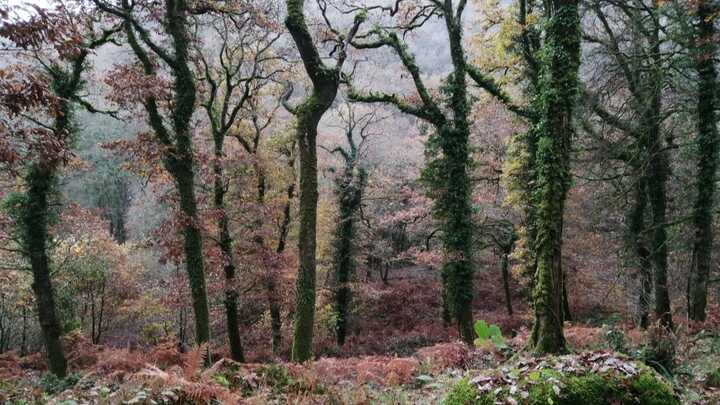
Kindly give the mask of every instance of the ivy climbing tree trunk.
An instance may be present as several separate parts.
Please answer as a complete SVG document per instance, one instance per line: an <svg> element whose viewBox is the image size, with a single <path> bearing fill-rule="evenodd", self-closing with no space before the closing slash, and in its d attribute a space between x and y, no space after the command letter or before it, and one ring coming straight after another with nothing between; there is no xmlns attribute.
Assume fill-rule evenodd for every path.
<svg viewBox="0 0 720 405"><path fill-rule="evenodd" d="M121 8L116 8L100 0L93 1L103 11L121 18L124 22L124 30L131 49L143 68L144 74L150 77L156 76L159 64L151 59L146 47L150 48L154 55L168 67L172 77L172 86L173 108L169 110L168 117L163 117L159 103L153 94L146 96L143 105L148 115L148 120L156 138L163 148L162 159L163 165L174 181L179 200L179 206L182 219L182 231L184 242L185 265L188 278L195 320L195 338L198 345L210 341L209 310L206 289L202 241L195 190L195 178L191 121L195 110L196 94L195 77L190 67L189 49L190 39L187 28L188 4L183 0L166 0L162 3L164 7L163 29L169 38L169 50L155 42L150 33L133 14L133 6L126 0L122 1Z"/></svg>
<svg viewBox="0 0 720 405"><path fill-rule="evenodd" d="M32 289L34 293L38 315L47 357L49 371L60 378L64 378L67 374L67 366L60 338L62 332L55 308L54 294L50 275L49 260L47 252L48 236L49 199L55 178L55 167L51 164L36 163L28 169L25 179L27 188L25 205L21 218L24 236L24 250L30 262L33 276Z"/></svg>
<svg viewBox="0 0 720 405"><path fill-rule="evenodd" d="M335 181L335 195L338 208L338 223L334 231L332 246L334 277L334 302L337 319L335 326L337 343L341 346L345 343L349 321L349 310L352 294L350 283L351 277L355 273L356 265L355 253L356 225L361 207L364 190L367 182L367 171L361 164L360 160L364 152L365 141L369 135L368 129L374 122L375 112L358 116L354 108L348 103L346 115L341 111L341 119L344 123L346 145L338 146L329 152L340 155L343 165L342 169ZM359 142L355 141L358 136Z"/></svg>
<svg viewBox="0 0 720 405"><path fill-rule="evenodd" d="M467 75L471 76L480 86L487 89L495 96L508 101L495 85L477 71L468 67L463 47L462 32L462 16L466 2L462 1L455 6L452 1L447 1L438 5L446 26L453 70L449 76L446 91L448 95L447 106L452 114L446 114L440 106L440 102L433 99L424 83L414 57L396 32L376 28L367 36L376 40L353 43L357 49L391 48L398 56L411 77L420 100L419 105L409 103L393 94L372 93L365 95L352 91L349 97L355 101L371 103L386 103L394 105L401 111L424 120L434 126L434 132L426 144L426 150L429 160L423 173L423 179L434 202L434 214L441 224L443 248L442 282L443 318L445 321L456 320L460 338L471 345L475 337L472 323L473 279L472 247L473 239L472 208L470 199L471 187L469 177L471 160L468 142L469 138Z"/></svg>
<svg viewBox="0 0 720 405"><path fill-rule="evenodd" d="M534 245L537 264L534 280L533 296L535 317L530 343L531 350L540 353L559 353L566 350L563 329L563 306L562 237L565 202L571 180L570 165L570 155L573 130L572 125L573 109L577 91L577 74L580 63L580 23L577 0L552 0L547 3L547 30L541 58L541 73L536 101L540 117L538 125L536 158L534 166L536 183L532 195L536 208L534 223L536 238Z"/></svg>
<svg viewBox="0 0 720 405"><path fill-rule="evenodd" d="M469 125L468 121L469 107L467 89L467 70L462 40L462 32L461 15L456 16L451 8L443 12L450 45L450 53L454 71L449 79L451 87L452 128L448 126L440 129L438 137L443 156L443 173L439 174L446 180L440 186L441 190L437 208L441 208L444 217L442 237L446 258L443 268L448 286L451 315L455 317L461 339L470 345L474 341L475 335L472 323L473 279L472 248L473 238L472 209L470 200L471 190L469 175L470 166L469 133Z"/></svg>
<svg viewBox="0 0 720 405"><path fill-rule="evenodd" d="M338 225L336 229L333 244L333 257L336 281L335 292L335 308L337 313L336 336L338 345L344 345L348 327L349 307L351 299L350 279L355 270L356 265L354 254L355 249L354 245L356 222L356 216L360 208L363 190L365 186L366 173L361 167L356 174L354 161L358 157L350 157L342 174L337 180L336 193L339 210Z"/></svg>
<svg viewBox="0 0 720 405"><path fill-rule="evenodd" d="M696 50L696 68L698 75L697 116L697 126L696 147L698 155L697 194L694 210L693 221L695 232L692 267L689 280L688 295L688 316L691 320L704 321L706 317L707 295L707 285L710 272L713 240L713 208L715 200L715 187L718 156L718 135L717 122L718 95L717 74L714 61L717 50L717 42L715 24L719 7L714 0L698 0L697 5L697 38L695 42Z"/></svg>
<svg viewBox="0 0 720 405"><path fill-rule="evenodd" d="M56 313L54 294L51 278L48 251L49 236L48 229L51 221L50 202L58 169L61 164L61 156L47 156L42 151L35 161L28 166L24 179L27 188L20 212L19 221L22 249L30 264L33 276L32 289L34 294L50 372L61 378L67 376L67 364L61 341L62 329ZM82 75L86 68L85 63L89 50L83 47L75 57L71 59L69 68L64 68L57 64L46 65L45 70L51 80L51 88L58 101L51 130L53 139L59 144L72 144L75 129L73 123L73 102L78 99L78 93L82 86ZM99 42L94 46L98 46L104 42Z"/></svg>
<svg viewBox="0 0 720 405"><path fill-rule="evenodd" d="M307 27L303 9L305 0L286 0L287 14L285 24L298 50L306 71L312 83L312 91L298 107L288 109L296 116L296 135L299 153L300 170L299 189L299 222L298 245L299 265L296 288L296 301L293 342L291 358L296 362L303 362L311 358L315 308L316 258L316 232L318 195L317 170L317 127L323 115L331 106L336 96L340 83L340 72L346 57L346 48L365 19L365 13L357 14L353 25L346 37L340 39L341 43L337 53L336 66L327 67L320 56Z"/></svg>
<svg viewBox="0 0 720 405"><path fill-rule="evenodd" d="M197 213L197 205L195 197L194 178L192 151L180 146L177 155L167 159L166 167L175 181L180 200L180 208L184 218L183 232L184 242L185 263L191 292L192 302L195 318L195 338L198 345L209 341L210 336L209 325L209 311L206 292L202 245L202 238L199 227L199 219ZM186 133L188 140L190 135Z"/></svg>

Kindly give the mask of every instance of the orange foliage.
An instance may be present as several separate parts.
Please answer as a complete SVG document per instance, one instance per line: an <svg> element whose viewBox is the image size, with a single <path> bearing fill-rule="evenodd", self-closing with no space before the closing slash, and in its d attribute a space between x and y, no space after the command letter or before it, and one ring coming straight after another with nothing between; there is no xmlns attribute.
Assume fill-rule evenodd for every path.
<svg viewBox="0 0 720 405"><path fill-rule="evenodd" d="M146 363L144 356L140 353L134 352L124 349L117 349L113 350L106 350L99 354L99 359L94 368L95 371L101 374L105 374L112 379L117 378L123 379L128 375L139 371Z"/></svg>
<svg viewBox="0 0 720 405"><path fill-rule="evenodd" d="M591 346L596 346L602 343L601 329L596 327L587 327L576 325L570 325L565 327L564 333L568 345L573 348L581 348Z"/></svg>
<svg viewBox="0 0 720 405"><path fill-rule="evenodd" d="M430 365L433 371L437 371L452 367L462 367L468 358L469 352L468 348L465 344L458 342L452 343L443 343L420 349L416 355L421 361L426 362Z"/></svg>
<svg viewBox="0 0 720 405"><path fill-rule="evenodd" d="M177 342L171 341L166 341L154 346L153 346L147 356L150 360L150 362L162 368L166 368L175 365L183 365L183 354L179 351Z"/></svg>
<svg viewBox="0 0 720 405"><path fill-rule="evenodd" d="M0 380L6 381L17 378L22 375L22 371L20 359L15 352L9 352L0 354Z"/></svg>

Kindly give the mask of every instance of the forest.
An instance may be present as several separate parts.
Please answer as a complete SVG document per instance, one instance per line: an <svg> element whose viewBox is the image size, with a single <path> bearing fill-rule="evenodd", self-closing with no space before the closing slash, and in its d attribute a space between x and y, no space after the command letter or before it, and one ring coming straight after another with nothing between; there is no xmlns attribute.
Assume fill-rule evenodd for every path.
<svg viewBox="0 0 720 405"><path fill-rule="evenodd" d="M634 405L720 404L720 261L718 168L720 157L720 0L0 0L0 404L261 404Z"/></svg>

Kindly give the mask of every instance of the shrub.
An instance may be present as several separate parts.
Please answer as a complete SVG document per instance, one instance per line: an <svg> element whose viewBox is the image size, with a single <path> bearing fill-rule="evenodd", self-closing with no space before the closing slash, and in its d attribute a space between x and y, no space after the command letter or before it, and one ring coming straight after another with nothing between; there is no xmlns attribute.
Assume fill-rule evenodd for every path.
<svg viewBox="0 0 720 405"><path fill-rule="evenodd" d="M613 325L609 325L605 324L603 328L602 334L605 341L608 345L611 350L621 353L627 353L627 344L625 335L623 331Z"/></svg>
<svg viewBox="0 0 720 405"><path fill-rule="evenodd" d="M458 383L453 386L448 395L443 401L443 405L478 405L482 404L479 393L475 387L471 384L467 378L463 378Z"/></svg>
<svg viewBox="0 0 720 405"><path fill-rule="evenodd" d="M40 386L44 392L51 395L59 393L67 389L72 387L80 380L80 376L74 373L69 375L65 378L60 378L55 375L56 374L48 373L41 378L40 382Z"/></svg>
<svg viewBox="0 0 720 405"><path fill-rule="evenodd" d="M655 324L648 330L649 340L649 344L642 349L641 354L641 359L647 364L665 375L670 375L675 367L675 350L677 343L677 339L673 332L668 330L660 324Z"/></svg>

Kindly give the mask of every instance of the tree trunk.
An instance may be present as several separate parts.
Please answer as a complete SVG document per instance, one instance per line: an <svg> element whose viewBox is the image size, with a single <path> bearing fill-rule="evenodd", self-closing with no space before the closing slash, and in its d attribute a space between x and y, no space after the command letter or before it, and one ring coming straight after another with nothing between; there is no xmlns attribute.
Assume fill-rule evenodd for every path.
<svg viewBox="0 0 720 405"><path fill-rule="evenodd" d="M711 267L711 257L713 241L713 212L718 153L718 137L716 108L718 108L718 96L717 75L714 64L714 59L717 48L716 30L714 26L718 7L712 5L712 0L699 0L697 6L698 31L695 45L698 49L696 57L696 68L698 73L697 118L698 124L696 142L698 157L697 193L694 214L695 239L693 249L693 258L688 290L688 315L691 320L704 321L706 317L707 295L707 285Z"/></svg>
<svg viewBox="0 0 720 405"><path fill-rule="evenodd" d="M348 159L342 176L337 180L336 191L339 209L339 224L335 231L334 250L333 255L336 281L335 302L335 309L337 313L336 336L338 345L344 345L347 332L350 300L352 293L349 285L350 279L355 270L356 265L354 255L355 224L357 212L360 208L365 180L365 175L361 168L357 174L355 173L355 161L357 157L353 151L344 159Z"/></svg>
<svg viewBox="0 0 720 405"><path fill-rule="evenodd" d="M513 317L513 310L511 296L510 278L509 265L509 257L512 245L508 248L504 248L501 258L501 270L504 293L505 294L506 308L509 316Z"/></svg>
<svg viewBox="0 0 720 405"><path fill-rule="evenodd" d="M637 268L640 279L640 289L638 297L638 313L639 325L642 329L646 329L649 325L650 296L652 288L652 270L649 257L650 253L646 245L645 236L645 214L647 203L647 178L641 173L634 187L634 201L633 206L628 216L628 241L632 249L637 262L635 266Z"/></svg>
<svg viewBox="0 0 720 405"><path fill-rule="evenodd" d="M299 147L300 167L300 175L299 218L300 224L298 237L299 263L299 269L297 277L295 318L292 354L292 360L298 362L306 361L311 358L314 321L315 303L316 263L316 229L318 196L317 183L317 154L316 147L317 125L319 118L314 121L310 111L306 111L307 116L299 117L297 133ZM310 99L308 103L312 107Z"/></svg>
<svg viewBox="0 0 720 405"><path fill-rule="evenodd" d="M443 214L443 242L446 253L446 261L443 266L443 271L446 275L450 314L455 318L461 339L468 344L472 344L475 337L473 326L472 304L474 295L473 284L472 244L473 240L472 209L470 200L471 188L468 172L471 162L469 146L469 129L468 116L470 108L468 101L467 86L467 67L463 46L461 16L453 17L452 7L444 13L454 71L450 79L451 90L452 128L446 124L444 128L439 128L440 147L444 156L442 161L444 182L441 186L439 205Z"/></svg>
<svg viewBox="0 0 720 405"><path fill-rule="evenodd" d="M268 283L267 288L271 319L272 349L274 354L278 355L282 342L282 327L281 306L279 298L276 292L275 280L271 279ZM283 210L283 219L280 226L278 242L276 253L280 254L284 253L291 220L291 205L295 192L295 181L293 176L293 180L286 190L287 201ZM294 169L294 158L291 158L289 165L292 171Z"/></svg>
<svg viewBox="0 0 720 405"><path fill-rule="evenodd" d="M554 0L549 2L547 30L544 47L548 50L543 66L539 85L538 110L542 113L538 129L534 192L536 211L534 220L536 236L534 246L537 264L534 281L533 295L535 318L530 344L533 351L540 353L558 353L566 351L563 330L563 308L562 237L565 202L571 179L570 168L570 153L573 130L572 125L572 112L577 91L577 73L580 62L580 23L577 0Z"/></svg>
<svg viewBox="0 0 720 405"><path fill-rule="evenodd" d="M312 357L312 346L315 306L316 262L316 231L318 192L317 183L317 126L324 113L330 108L336 96L340 82L340 70L346 56L345 47L366 17L365 12L356 16L354 25L338 53L337 66L329 68L323 63L306 24L303 8L305 0L286 0L287 16L285 23L300 54L305 69L313 84L311 93L305 99L294 111L297 120L296 137L299 147L300 164L299 231L299 265L296 288L296 301L293 344L291 359L296 362L304 362Z"/></svg>
<svg viewBox="0 0 720 405"><path fill-rule="evenodd" d="M668 287L668 262L667 258L668 252L667 243L668 243L666 227L666 204L667 200L666 181L669 169L666 154L658 149L663 146L656 144L660 141L656 142L655 155L651 159L649 167L649 193L652 212L652 224L653 228L652 249L650 257L654 268L655 312L656 316L666 328L672 329L673 325Z"/></svg>
<svg viewBox="0 0 720 405"><path fill-rule="evenodd" d="M194 186L194 171L191 122L195 108L196 96L195 76L190 68L188 21L188 3L184 0L165 0L164 4L165 10L164 20L162 25L170 38L171 51L152 48L153 52L168 64L172 74L173 107L169 118L162 116L157 101L153 95L148 95L143 103L148 116L148 121L164 151L162 157L165 168L174 180L180 201L180 210L182 214L185 262L195 318L195 337L198 345L209 341L210 336L208 303L206 292L202 240L197 212L197 204ZM156 65L143 47L139 43L134 29L129 4L123 3L125 17L124 28L128 42L138 60L141 64L146 75L153 77L156 73ZM165 126L165 121L170 122L172 130Z"/></svg>
<svg viewBox="0 0 720 405"><path fill-rule="evenodd" d="M648 192L651 211L653 233L650 258L654 268L655 314L665 328L672 329L673 325L668 287L668 242L666 226L667 216L667 191L666 184L670 174L670 168L667 153L662 137L661 123L662 105L662 56L660 48L660 18L657 11L658 5L656 0L654 4L651 55L653 66L649 73L651 78L648 82L647 99L637 101L648 106L644 108L642 119L649 152L648 173Z"/></svg>
<svg viewBox="0 0 720 405"><path fill-rule="evenodd" d="M27 348L27 311L25 305L22 308L22 322L21 333L20 352L20 356L22 357L26 356L28 351Z"/></svg>
<svg viewBox="0 0 720 405"><path fill-rule="evenodd" d="M568 294L567 281L567 274L563 269L563 321L572 321L572 315L570 309Z"/></svg>
<svg viewBox="0 0 720 405"><path fill-rule="evenodd" d="M237 306L238 296L235 284L235 275L236 271L232 246L232 240L229 229L229 222L225 205L225 178L222 164L224 141L225 137L223 133L214 132L213 136L214 146L214 159L213 164L214 180L213 201L214 207L218 212L218 244L223 256L225 284L225 295L224 300L228 340L232 359L238 362L244 362L244 354L241 340Z"/></svg>
<svg viewBox="0 0 720 405"><path fill-rule="evenodd" d="M32 290L35 296L40 325L45 345L49 371L61 379L67 376L67 366L61 342L61 327L56 314L53 289L50 276L49 261L47 253L48 235L49 198L55 177L53 168L36 163L29 168L25 178L27 189L27 198L26 205L23 210L22 221L25 248L31 265L33 276Z"/></svg>
<svg viewBox="0 0 720 405"><path fill-rule="evenodd" d="M198 225L197 207L194 186L194 172L192 168L192 154L180 157L170 166L169 171L175 180L180 200L180 208L184 218L183 232L184 240L184 248L186 269L190 286L192 302L195 318L195 338L198 345L209 341L210 336L209 323L209 311L206 291L202 244L202 237Z"/></svg>

